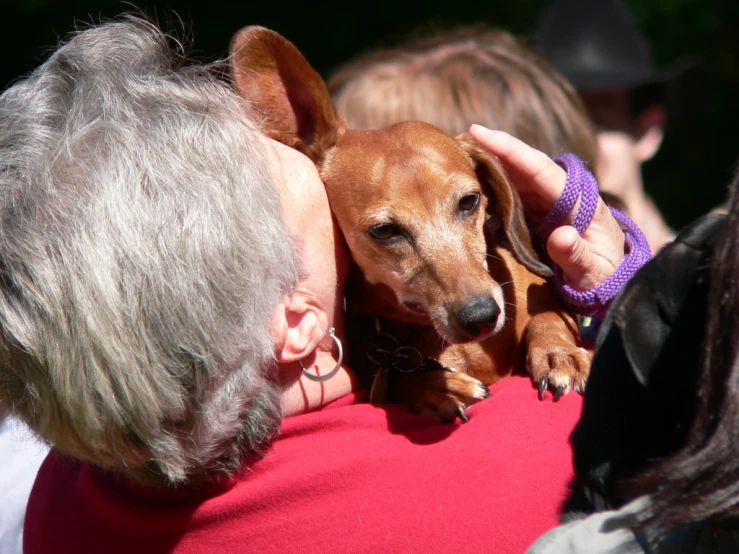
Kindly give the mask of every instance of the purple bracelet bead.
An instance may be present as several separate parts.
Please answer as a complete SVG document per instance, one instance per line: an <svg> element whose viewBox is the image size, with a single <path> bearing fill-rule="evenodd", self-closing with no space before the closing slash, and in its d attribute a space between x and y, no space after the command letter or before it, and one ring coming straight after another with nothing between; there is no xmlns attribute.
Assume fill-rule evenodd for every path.
<svg viewBox="0 0 739 554"><path fill-rule="evenodd" d="M561 268L555 265L554 270L554 278L560 293L567 304L571 306L575 312L581 315L595 317L602 317L605 313L611 302L624 286L651 257L651 250L647 240L639 228L625 214L614 208L610 207L611 214L620 222L625 235L627 251L619 266L611 276L598 285L586 291L579 291L566 284Z"/></svg>
<svg viewBox="0 0 739 554"><path fill-rule="evenodd" d="M610 303L626 283L651 257L651 250L645 236L630 218L614 208L609 209L624 231L626 240L626 253L621 263L614 273L602 283L586 291L579 291L566 284L561 268L555 264L553 268L555 282L562 299L577 313L584 316L599 317L604 315ZM571 225L582 235L588 227L594 215L599 197L597 182L594 177L577 157L571 154L565 154L554 160L567 171L567 182L562 195L552 210L543 221L532 229L533 233L546 236L563 223L577 202L578 198L582 197L579 209Z"/></svg>
<svg viewBox="0 0 739 554"><path fill-rule="evenodd" d="M567 172L567 179L565 187L558 201L543 221L531 228L531 233L546 236L562 224L575 206L578 200L582 195L582 200L572 225L581 235L588 226L595 212L599 196L596 180L579 159L574 154L564 154L553 160Z"/></svg>

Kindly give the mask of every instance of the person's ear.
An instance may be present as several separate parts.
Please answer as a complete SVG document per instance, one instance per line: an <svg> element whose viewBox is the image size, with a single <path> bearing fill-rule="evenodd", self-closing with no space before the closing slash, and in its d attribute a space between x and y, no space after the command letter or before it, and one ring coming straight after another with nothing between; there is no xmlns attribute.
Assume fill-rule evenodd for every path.
<svg viewBox="0 0 739 554"><path fill-rule="evenodd" d="M323 339L328 325L328 316L321 306L309 295L299 291L294 291L291 295L284 297L279 306L273 322L272 334L275 340L277 361L281 363L290 363L304 358L316 349Z"/></svg>
<svg viewBox="0 0 739 554"><path fill-rule="evenodd" d="M666 111L662 106L654 105L645 109L637 118L636 123L635 136L638 137L636 141L634 150L638 160L643 163L651 159L658 151L663 141L666 122Z"/></svg>

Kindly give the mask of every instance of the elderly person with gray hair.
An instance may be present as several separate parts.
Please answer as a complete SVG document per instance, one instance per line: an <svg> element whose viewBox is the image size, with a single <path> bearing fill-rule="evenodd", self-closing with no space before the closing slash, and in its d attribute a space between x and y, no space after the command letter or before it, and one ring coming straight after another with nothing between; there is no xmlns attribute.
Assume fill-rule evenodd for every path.
<svg viewBox="0 0 739 554"><path fill-rule="evenodd" d="M280 415L278 389L266 369L274 350L268 328L251 328L254 321L268 321L279 298L294 288L298 278L294 253L279 214L279 199L271 181L264 147L251 139L255 132L232 95L197 66L163 74L161 65L168 46L143 23L119 23L80 34L28 79L12 88L3 96L0 141L3 150L2 207L3 337L1 387L3 402L62 451L105 467L122 468L145 481L183 482L216 467L236 469L245 452L254 452L274 434Z"/></svg>
<svg viewBox="0 0 739 554"><path fill-rule="evenodd" d="M409 413L402 407L369 405L356 377L343 362L343 287L349 267L344 242L333 225L325 192L314 165L302 154L266 138L237 96L206 67L184 66L164 35L144 21L129 19L87 29L58 49L41 67L0 96L0 410L23 420L54 447L39 471L27 510L25 552L186 552L403 550L411 539L420 550L439 541L467 550L493 543L517 552L554 523L572 471L566 439L580 412L581 398L571 394L556 405L539 401L527 378L510 378L495 389L496 399L471 406L469 424L449 427ZM543 198L559 197L567 175L550 160L507 135L487 136L489 145L532 191L541 189ZM614 244L573 261L582 276L618 264L623 254L623 238L603 233ZM471 512L453 508L474 498L486 499L484 509ZM474 533L458 533L461 526L482 530L487 540ZM510 485L526 478L526 489Z"/></svg>

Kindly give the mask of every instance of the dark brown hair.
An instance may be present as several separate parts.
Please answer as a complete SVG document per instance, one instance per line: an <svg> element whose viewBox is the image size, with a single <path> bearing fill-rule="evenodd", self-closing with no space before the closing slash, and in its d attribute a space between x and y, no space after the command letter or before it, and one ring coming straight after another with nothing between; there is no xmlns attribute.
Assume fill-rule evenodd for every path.
<svg viewBox="0 0 739 554"><path fill-rule="evenodd" d="M707 310L708 318L705 343L705 356L699 385L697 414L683 447L675 454L642 474L631 482L635 493L652 495L651 507L641 514L641 530L649 536L661 536L665 531L705 520L712 519L720 525L722 521L733 522L733 530L739 523L739 171L729 189L728 216L720 238L713 252L710 289Z"/></svg>

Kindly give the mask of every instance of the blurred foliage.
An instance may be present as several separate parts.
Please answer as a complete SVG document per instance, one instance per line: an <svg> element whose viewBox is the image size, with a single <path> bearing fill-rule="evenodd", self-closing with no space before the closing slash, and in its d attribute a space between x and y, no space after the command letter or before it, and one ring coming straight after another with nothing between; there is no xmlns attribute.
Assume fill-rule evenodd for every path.
<svg viewBox="0 0 739 554"><path fill-rule="evenodd" d="M547 0L440 1L428 0L423 3L380 0L365 3L330 0L314 4L305 2L170 0L143 0L132 3L116 0L3 0L1 42L6 54L0 67L0 80L4 87L39 64L68 32L123 12L141 11L194 44L190 56L203 61L225 56L231 35L243 25L258 24L273 28L295 42L317 69L325 75L360 52L442 27L478 22L499 25L525 37ZM739 108L739 2L735 0L626 0L635 18L651 39L657 64L664 67L691 53L702 61L702 67L682 84L683 97L670 111L671 124L662 150L645 168L647 188L676 228L721 202L739 152Z"/></svg>

